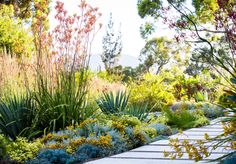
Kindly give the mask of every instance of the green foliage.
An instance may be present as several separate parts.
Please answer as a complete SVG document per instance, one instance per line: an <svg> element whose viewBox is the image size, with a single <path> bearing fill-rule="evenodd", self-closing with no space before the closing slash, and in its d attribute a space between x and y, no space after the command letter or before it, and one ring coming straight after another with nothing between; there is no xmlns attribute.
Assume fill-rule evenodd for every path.
<svg viewBox="0 0 236 164"><path fill-rule="evenodd" d="M143 18L149 15L154 17L158 16L157 13L158 9L160 9L161 5L161 1L159 0L139 0L138 3L138 12L141 18Z"/></svg>
<svg viewBox="0 0 236 164"><path fill-rule="evenodd" d="M17 138L14 142L10 142L7 146L7 153L13 161L14 160L15 160L19 162L23 162L27 160L32 159L37 156L37 155L39 151L43 146L39 141L29 142L27 139L23 138Z"/></svg>
<svg viewBox="0 0 236 164"><path fill-rule="evenodd" d="M200 112L192 111L185 110L187 109L178 110L174 112L173 111L169 109L165 109L164 111L163 109L164 114L167 119L167 124L173 127L176 127L182 129L186 129L190 128L197 127L209 124L209 120Z"/></svg>
<svg viewBox="0 0 236 164"><path fill-rule="evenodd" d="M122 91L118 91L115 95L113 92L107 93L103 93L103 96L96 100L97 103L100 109L106 114L115 114L124 113L125 110L128 104L129 96L126 92Z"/></svg>
<svg viewBox="0 0 236 164"><path fill-rule="evenodd" d="M196 109L197 109L203 112L203 113L207 118L211 118L211 119L224 116L224 112L222 108L216 105L215 105L208 103L197 103L196 105L195 103Z"/></svg>
<svg viewBox="0 0 236 164"><path fill-rule="evenodd" d="M168 86L164 84L163 79L162 77L154 75L149 74L145 74L143 77L143 79L135 83L136 82L132 82L129 86L130 91L131 90L130 98L130 102L131 104L135 104L137 102L141 103L139 104L144 104L148 102L148 109L152 109L152 111L160 111L166 106L168 106L172 104L174 100L174 97L171 92L171 86Z"/></svg>
<svg viewBox="0 0 236 164"><path fill-rule="evenodd" d="M204 0L192 0L192 3L195 9L197 15L202 23L206 23L212 21L213 21L214 17L214 13L219 9L219 7L217 3L217 0L210 0L212 1Z"/></svg>
<svg viewBox="0 0 236 164"><path fill-rule="evenodd" d="M0 135L0 160L4 158L6 155L6 142L7 142L5 137L1 134Z"/></svg>
<svg viewBox="0 0 236 164"><path fill-rule="evenodd" d="M120 81L122 80L122 75L119 75L114 73L110 74L106 71L101 71L97 73L97 76L110 82L110 83Z"/></svg>
<svg viewBox="0 0 236 164"><path fill-rule="evenodd" d="M7 6L5 5L0 5L0 50L2 50L2 52L7 53L13 55L17 55L17 57L19 57L23 55L26 56L30 55L33 49L33 40L31 35L30 37L29 31L27 31L23 25L22 21L18 18L14 18L14 10L12 5Z"/></svg>
<svg viewBox="0 0 236 164"><path fill-rule="evenodd" d="M153 128L157 131L157 135L161 135L168 136L172 134L173 133L170 127L166 125L158 123L159 124L152 124L149 126Z"/></svg>
<svg viewBox="0 0 236 164"><path fill-rule="evenodd" d="M141 104L132 104L132 105L128 107L125 111L125 114L136 117L140 120L142 121L146 119L147 118L149 113L148 104L145 105Z"/></svg>
<svg viewBox="0 0 236 164"><path fill-rule="evenodd" d="M177 102L172 105L171 108L172 111L183 110L191 110L195 108L195 105L193 103L186 101L180 101L182 102Z"/></svg>
<svg viewBox="0 0 236 164"><path fill-rule="evenodd" d="M84 72L80 72L78 81L74 72L66 73L61 72L57 80L57 82L53 89L49 85L47 80L40 75L38 83L38 91L34 91L34 98L37 104L38 112L37 128L43 130L47 130L51 131L54 130L58 130L74 124L79 123L87 118L93 111L87 113L86 108L86 100L87 90L86 86L87 82L86 76Z"/></svg>
<svg viewBox="0 0 236 164"><path fill-rule="evenodd" d="M3 0L5 1L1 1L1 4L12 5L14 5L14 10L15 10L14 12L15 16L26 19L30 17L31 16L31 12L33 11L31 11L32 7L31 6L33 1L31 0L20 0L16 1L8 0L10 1L6 0L8 1Z"/></svg>
<svg viewBox="0 0 236 164"><path fill-rule="evenodd" d="M229 98L230 94L228 93L225 93L221 94L218 100L218 104L221 105L226 108L235 108L236 107L236 103L235 102L230 100Z"/></svg>
<svg viewBox="0 0 236 164"><path fill-rule="evenodd" d="M136 127L132 128L129 127L125 128L126 138L127 136L128 145L127 145L129 149L132 149L140 146L146 144L150 143L151 139L149 137L147 133L140 129L140 127Z"/></svg>
<svg viewBox="0 0 236 164"><path fill-rule="evenodd" d="M117 118L117 121L121 123L122 125L127 126L133 127L138 126L139 126L143 123L136 117L134 117L126 115L122 115L121 117Z"/></svg>
<svg viewBox="0 0 236 164"><path fill-rule="evenodd" d="M183 75L176 78L176 79L172 84L174 89L173 92L174 95L177 100L189 100L194 99L196 102L201 101L209 101L213 102L216 100L217 96L217 91L218 93L220 89L219 84L220 83L219 78L212 78L209 74L205 74L201 76L192 77L188 77L188 78Z"/></svg>
<svg viewBox="0 0 236 164"><path fill-rule="evenodd" d="M161 38L154 38L150 40L147 41L144 47L141 51L140 59L141 59L145 66L148 72L150 72L150 69L155 63L157 66L156 74L160 73L160 72L164 65L166 65L170 60L174 53L174 52L175 51L170 48L173 47L173 43L171 41L164 37L159 37Z"/></svg>
<svg viewBox="0 0 236 164"><path fill-rule="evenodd" d="M109 154L109 149L107 150L101 147L87 144L85 144L81 146L77 149L76 154L78 155L76 156L78 161L83 162L84 162L90 159L95 158L103 157Z"/></svg>
<svg viewBox="0 0 236 164"><path fill-rule="evenodd" d="M15 140L17 136L22 136L31 137L37 133L37 131L32 132L32 130L34 123L36 115L36 108L34 103L30 95L25 96L23 95L21 96L13 96L13 98L9 97L5 101L1 100L0 103L0 128L3 134L4 133L7 137L8 135L11 139Z"/></svg>
<svg viewBox="0 0 236 164"><path fill-rule="evenodd" d="M141 25L140 30L141 35L143 39L147 39L149 35L151 35L155 30L154 25L152 23L146 22L146 23Z"/></svg>

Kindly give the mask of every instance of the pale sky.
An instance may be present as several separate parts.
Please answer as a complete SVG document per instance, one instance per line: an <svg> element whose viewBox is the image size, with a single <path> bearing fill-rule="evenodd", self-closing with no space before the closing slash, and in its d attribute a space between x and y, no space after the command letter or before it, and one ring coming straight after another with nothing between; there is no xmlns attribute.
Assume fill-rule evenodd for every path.
<svg viewBox="0 0 236 164"><path fill-rule="evenodd" d="M137 9L137 0L88 0L89 4L90 4L94 7L98 7L100 12L102 13L102 17L100 18L100 22L102 22L103 26L102 28L97 35L93 43L93 46L92 53L99 54L103 53L102 52L102 37L104 36L105 32L105 28L109 19L109 16L111 12L112 14L115 25L119 26L119 24L121 24L121 28L123 47L122 54L124 55L128 54L129 55L138 57L143 46L144 46L145 42L141 37L139 31L140 26L144 21L139 17ZM65 8L70 11L76 11L76 5L78 4L79 0L62 0L60 1L65 3ZM52 18L55 14L52 7L52 12L50 17ZM118 27L115 29L118 30Z"/></svg>

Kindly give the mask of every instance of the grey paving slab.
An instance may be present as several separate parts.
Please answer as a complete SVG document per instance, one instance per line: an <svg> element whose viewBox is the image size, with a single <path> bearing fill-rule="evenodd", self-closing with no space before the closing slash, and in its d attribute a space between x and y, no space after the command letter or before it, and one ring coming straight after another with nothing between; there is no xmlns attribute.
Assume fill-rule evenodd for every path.
<svg viewBox="0 0 236 164"><path fill-rule="evenodd" d="M110 157L117 158L128 158L145 159L171 159L168 157L164 157L164 156L163 152L134 152L131 151L127 152L119 154L118 154ZM207 158L205 159L208 160L212 160L220 157L226 153L219 153L217 154L212 154ZM183 160L184 159L188 160L189 159L188 154L184 153L183 157L181 159Z"/></svg>
<svg viewBox="0 0 236 164"><path fill-rule="evenodd" d="M198 131L186 131L182 134L186 135L191 136L189 135L194 136L199 136L200 135L201 136L206 134L206 133L210 136L216 136L220 134L222 132L218 133L220 132L207 132L209 131L204 132Z"/></svg>
<svg viewBox="0 0 236 164"><path fill-rule="evenodd" d="M144 146L131 150L133 152L160 152L167 151L169 152L174 150L169 146L167 145L160 146L158 145L147 145L145 146ZM231 151L229 148L231 147L226 148L224 147L220 147L212 151L214 153L227 153ZM210 150L214 149L212 148L214 147L209 147Z"/></svg>
<svg viewBox="0 0 236 164"><path fill-rule="evenodd" d="M192 164L197 163L197 164L201 163L205 163L208 161L193 162L195 161L189 160L177 160L173 161L161 159L147 159L143 160L137 159L127 159L111 158L105 158L103 159L97 160L89 162L86 163L89 164L170 164L170 162L174 164ZM209 164L216 164L216 162L211 163Z"/></svg>
<svg viewBox="0 0 236 164"><path fill-rule="evenodd" d="M149 144L152 145L160 145L158 146L165 145L169 145L169 141L167 140L158 140L160 141L156 141ZM222 146L224 147L229 146L231 145L228 143L224 143ZM211 142L209 142L204 145L209 146L210 146L214 143ZM190 143L193 142L197 141L195 140L189 140Z"/></svg>
<svg viewBox="0 0 236 164"><path fill-rule="evenodd" d="M182 134L180 135L175 135L168 137L171 138L177 138L181 140L185 139L190 140L204 140L205 139L204 134L202 135L188 135ZM213 136L209 136L211 137L215 137L215 135Z"/></svg>
<svg viewBox="0 0 236 164"><path fill-rule="evenodd" d="M203 132L223 132L223 129L214 129L206 128L208 129L204 128L206 129L200 128L193 128L186 131L190 131Z"/></svg>

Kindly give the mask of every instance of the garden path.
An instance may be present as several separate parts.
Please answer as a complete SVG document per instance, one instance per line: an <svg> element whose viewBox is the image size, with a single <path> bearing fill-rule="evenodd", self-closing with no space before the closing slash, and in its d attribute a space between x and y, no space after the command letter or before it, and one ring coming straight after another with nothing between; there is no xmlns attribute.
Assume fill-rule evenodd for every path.
<svg viewBox="0 0 236 164"><path fill-rule="evenodd" d="M188 160L188 155L185 152L181 159L172 160L169 158L164 157L163 152L164 150L169 151L171 151L171 147L168 145L169 141L167 140L158 140L160 141L153 142L147 145L119 154L108 157L93 161L87 162L87 164L167 164L171 163L176 164L185 164L196 163L192 160ZM204 139L204 134L207 133L211 137L217 136L223 132L223 128L221 123L219 122L220 118L219 118L212 121L211 121L210 125L205 126L198 128L194 128L184 131L183 134L176 134L169 137L170 138L174 138L185 139L195 141L200 139ZM211 155L207 158L197 163L205 163L209 161L210 160L215 159L230 152L231 151L225 149L227 145L220 147L213 151Z"/></svg>

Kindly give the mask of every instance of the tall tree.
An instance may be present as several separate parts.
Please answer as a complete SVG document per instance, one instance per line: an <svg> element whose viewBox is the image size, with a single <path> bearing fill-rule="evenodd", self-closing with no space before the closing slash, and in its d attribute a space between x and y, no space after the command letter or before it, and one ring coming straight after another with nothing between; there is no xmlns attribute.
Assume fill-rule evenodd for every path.
<svg viewBox="0 0 236 164"><path fill-rule="evenodd" d="M29 18L31 15L33 2L35 1L32 0L0 0L0 4L11 5L15 6L14 7L14 10L15 16L22 18Z"/></svg>
<svg viewBox="0 0 236 164"><path fill-rule="evenodd" d="M170 61L171 55L171 49L167 47L170 46L171 42L166 38L163 37L159 38L155 38L148 41L147 42L144 47L141 51L140 58L143 62L146 67L146 68L149 73L151 67L155 65L157 66L156 73L157 74L160 72L164 65L165 65Z"/></svg>
<svg viewBox="0 0 236 164"><path fill-rule="evenodd" d="M187 45L184 47L176 42L172 41L166 37L157 37L159 38L154 38L147 41L144 47L141 51L140 55L140 59L143 63L146 68L146 72L150 72L150 68L154 67L157 75L158 74L161 73L160 72L166 64L176 62L180 65L182 61L180 55L182 53L183 53L187 54L189 50L189 46Z"/></svg>
<svg viewBox="0 0 236 164"><path fill-rule="evenodd" d="M103 38L103 42L102 40L103 46L103 52L101 55L102 60L105 66L106 71L110 74L111 72L112 74L112 68L116 65L122 50L121 32L115 33L114 28L114 23L112 19L112 14L110 14L110 18L106 28L106 33L104 37Z"/></svg>
<svg viewBox="0 0 236 164"><path fill-rule="evenodd" d="M150 16L156 22L161 19L171 29L176 31L174 38L179 42L185 42L183 41L191 42L195 47L194 51L200 54L201 58L205 58L205 59L213 68L222 67L226 71L232 76L235 76L234 72L236 71L235 67L236 43L236 13L235 8L236 2L233 0L178 0L170 0L165 1L159 0L138 0L138 7L139 15L143 18L149 17L148 21L150 21ZM188 6L192 3L192 7ZM174 13L176 14L169 14ZM224 60L229 59L231 60Z"/></svg>
<svg viewBox="0 0 236 164"><path fill-rule="evenodd" d="M4 54L16 55L17 57L26 56L30 55L30 53L33 49L33 37L30 35L29 30L24 27L21 19L16 19L14 16L14 10L12 5L6 6L8 5L0 5L0 55L3 51L3 55Z"/></svg>

